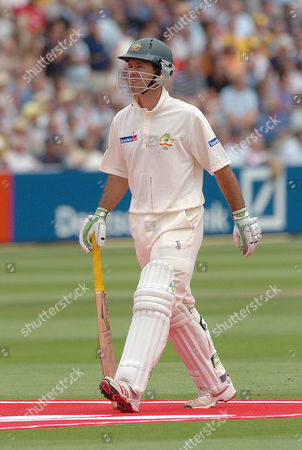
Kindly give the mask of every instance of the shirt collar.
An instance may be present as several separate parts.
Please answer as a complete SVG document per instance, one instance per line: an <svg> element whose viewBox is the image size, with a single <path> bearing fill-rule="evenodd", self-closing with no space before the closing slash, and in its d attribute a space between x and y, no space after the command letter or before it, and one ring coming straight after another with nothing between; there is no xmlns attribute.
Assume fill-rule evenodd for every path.
<svg viewBox="0 0 302 450"><path fill-rule="evenodd" d="M133 97L133 101L132 103L134 107L141 110L146 111L146 113L151 113L156 112L162 108L165 105L169 98L170 97L167 91L163 86L161 96L158 102L155 107L151 110L149 110L146 108L142 108L138 103L135 97Z"/></svg>

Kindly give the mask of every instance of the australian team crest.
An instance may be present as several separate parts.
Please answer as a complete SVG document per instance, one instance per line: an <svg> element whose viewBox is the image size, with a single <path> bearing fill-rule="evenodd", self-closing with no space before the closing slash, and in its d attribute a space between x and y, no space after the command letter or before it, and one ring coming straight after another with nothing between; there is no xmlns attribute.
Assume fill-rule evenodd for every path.
<svg viewBox="0 0 302 450"><path fill-rule="evenodd" d="M130 50L135 51L139 51L142 46L139 42L134 42L130 48Z"/></svg>
<svg viewBox="0 0 302 450"><path fill-rule="evenodd" d="M167 150L173 146L173 143L175 139L172 137L170 133L164 133L159 139L159 145L160 145L162 149Z"/></svg>

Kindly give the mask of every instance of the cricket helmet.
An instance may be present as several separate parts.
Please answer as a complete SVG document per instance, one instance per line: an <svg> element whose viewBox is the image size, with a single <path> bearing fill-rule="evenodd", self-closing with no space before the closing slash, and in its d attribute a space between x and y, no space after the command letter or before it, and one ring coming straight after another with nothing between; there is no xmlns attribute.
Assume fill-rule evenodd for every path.
<svg viewBox="0 0 302 450"><path fill-rule="evenodd" d="M146 90L158 88L167 82L174 71L173 58L172 52L168 46L160 40L153 38L144 38L134 41L125 54L118 57L118 58L127 62L131 59L138 59L151 62L155 66L157 67L158 71L152 78L150 84ZM121 74L123 78L123 74Z"/></svg>

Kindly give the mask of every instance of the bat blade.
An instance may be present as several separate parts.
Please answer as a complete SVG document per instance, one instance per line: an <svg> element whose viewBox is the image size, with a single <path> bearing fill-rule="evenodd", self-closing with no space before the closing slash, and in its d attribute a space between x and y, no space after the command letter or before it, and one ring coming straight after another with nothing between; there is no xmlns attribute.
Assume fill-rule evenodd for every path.
<svg viewBox="0 0 302 450"><path fill-rule="evenodd" d="M98 334L99 350L99 357L104 378L106 375L114 378L116 371L116 363L112 336L110 328L110 322L107 302L104 285L100 250L96 244L95 237L93 234L92 239L92 249L93 265L94 281L96 300ZM112 402L113 408L116 409L116 403Z"/></svg>
<svg viewBox="0 0 302 450"><path fill-rule="evenodd" d="M98 330L99 352L99 356L103 374L103 376L109 376L114 378L116 371L116 364L112 336L110 328L110 322L109 318L107 301L105 291L96 291L96 302L97 316Z"/></svg>

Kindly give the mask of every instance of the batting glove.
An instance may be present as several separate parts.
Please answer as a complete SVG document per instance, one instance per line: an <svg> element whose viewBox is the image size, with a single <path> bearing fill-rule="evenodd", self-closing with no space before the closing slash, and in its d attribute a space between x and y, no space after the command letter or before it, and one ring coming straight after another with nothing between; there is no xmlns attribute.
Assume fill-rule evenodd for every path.
<svg viewBox="0 0 302 450"><path fill-rule="evenodd" d="M244 256L247 257L251 255L257 246L262 236L261 232L261 228L257 217L251 218L249 216L246 207L232 213L235 223L233 233L233 239L236 247L241 249Z"/></svg>
<svg viewBox="0 0 302 450"><path fill-rule="evenodd" d="M95 234L96 242L98 247L103 247L105 243L106 237L106 221L110 213L106 208L98 207L94 215L88 215L85 219L82 225L79 236L79 242L82 248L87 254L91 252L92 248L92 244L90 240L92 235Z"/></svg>

